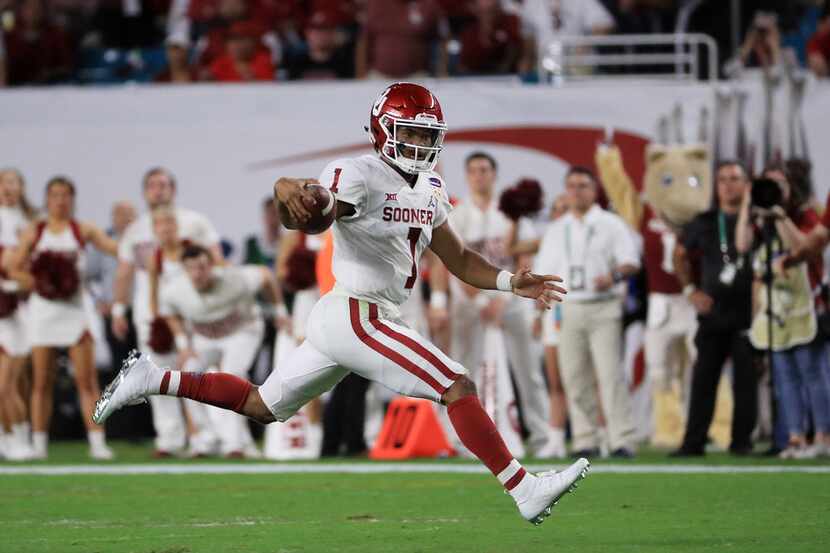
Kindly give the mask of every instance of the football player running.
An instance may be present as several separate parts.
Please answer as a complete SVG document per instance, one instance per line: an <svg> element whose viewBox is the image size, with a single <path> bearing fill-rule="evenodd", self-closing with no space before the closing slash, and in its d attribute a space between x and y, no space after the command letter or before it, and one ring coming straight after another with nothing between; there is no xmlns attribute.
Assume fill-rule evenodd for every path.
<svg viewBox="0 0 830 553"><path fill-rule="evenodd" d="M447 127L437 98L426 88L412 83L395 83L382 92L371 109L369 133L377 154L331 162L318 179L280 178L274 186L275 203L287 216L284 225L301 229L312 216L307 206L315 203L305 185L320 182L336 196L337 216L333 227L335 288L319 300L309 317L306 339L259 388L233 374L175 371L160 369L140 353L127 361L96 407L95 420L100 424L121 407L143 401L149 395L180 396L238 412L265 424L289 419L306 402L328 390L350 372L378 382L403 395L429 399L447 406L449 418L462 443L486 465L516 502L522 517L535 524L541 523L561 497L587 475L589 461L581 458L563 471L531 474L510 454L494 424L480 404L474 383L466 376L466 369L400 320L398 307L410 295L417 277L417 262L428 246L460 280L482 289L497 289L551 305L565 293L557 276L532 274L525 268L515 275L495 267L473 251L465 247L447 222L450 206L443 181L434 171Z"/></svg>

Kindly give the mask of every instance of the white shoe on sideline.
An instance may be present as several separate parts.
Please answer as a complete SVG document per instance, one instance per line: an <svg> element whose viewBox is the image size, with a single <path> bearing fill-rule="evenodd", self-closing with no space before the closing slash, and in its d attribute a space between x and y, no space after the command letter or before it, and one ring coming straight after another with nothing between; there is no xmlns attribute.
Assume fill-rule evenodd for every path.
<svg viewBox="0 0 830 553"><path fill-rule="evenodd" d="M525 493L523 498L515 500L523 518L535 525L541 524L545 518L550 516L552 509L564 495L576 489L578 481L586 477L590 468L589 460L581 458L561 472L552 471L540 473L536 475L529 475L533 480L528 484L534 487L529 492ZM524 485L523 481L520 485Z"/></svg>
<svg viewBox="0 0 830 553"><path fill-rule="evenodd" d="M35 453L33 449L29 444L17 442L13 440L8 440L5 452L5 458L10 461L27 461L35 459Z"/></svg>
<svg viewBox="0 0 830 553"><path fill-rule="evenodd" d="M90 458L94 460L105 461L113 460L116 457L112 449L105 445L96 445L94 446L90 446L89 453Z"/></svg>
<svg viewBox="0 0 830 553"><path fill-rule="evenodd" d="M96 403L93 415L93 421L97 424L102 425L112 413L127 405L135 405L146 401L146 398L150 391L150 383L161 369L146 355L133 350L124 361L120 371L113 380L105 389Z"/></svg>
<svg viewBox="0 0 830 553"><path fill-rule="evenodd" d="M535 452L534 457L541 459L563 459L567 457L567 451L564 442L553 439L550 439L544 446Z"/></svg>
<svg viewBox="0 0 830 553"><path fill-rule="evenodd" d="M818 456L818 452L814 446L793 446L791 445L779 453L779 458L784 459L800 460L809 459L814 459Z"/></svg>

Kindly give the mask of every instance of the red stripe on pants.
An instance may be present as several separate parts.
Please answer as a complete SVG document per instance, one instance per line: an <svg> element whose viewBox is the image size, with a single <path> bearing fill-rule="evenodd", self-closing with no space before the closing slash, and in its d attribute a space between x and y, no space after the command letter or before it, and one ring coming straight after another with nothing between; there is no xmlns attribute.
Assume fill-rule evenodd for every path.
<svg viewBox="0 0 830 553"><path fill-rule="evenodd" d="M359 301L353 298L349 298L349 304L351 325L353 330L357 336L362 342L375 351L403 368L426 383L442 396L447 388L443 386L425 371L397 352L386 346L369 335L363 327L360 320Z"/></svg>
<svg viewBox="0 0 830 553"><path fill-rule="evenodd" d="M454 381L460 377L460 374L454 372L435 355L430 351L410 337L395 330L381 322L378 317L378 309L376 304L370 304L369 321L374 327L387 336L412 350L438 370L446 377Z"/></svg>

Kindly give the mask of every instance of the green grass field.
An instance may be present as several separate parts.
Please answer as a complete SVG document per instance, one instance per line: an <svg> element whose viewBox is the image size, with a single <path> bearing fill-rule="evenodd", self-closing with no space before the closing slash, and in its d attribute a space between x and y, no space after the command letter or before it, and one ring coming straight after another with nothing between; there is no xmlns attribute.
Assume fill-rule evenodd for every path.
<svg viewBox="0 0 830 553"><path fill-rule="evenodd" d="M597 462L596 469L573 495L566 496L545 524L537 528L525 523L491 476L483 474L414 473L352 474L304 474L18 475L0 474L0 552L186 553L413 552L615 552L825 552L830 534L830 474L799 473L627 474L602 472L620 466ZM49 462L30 465L46 467L84 462L84 447L77 444L55 444ZM776 467L782 462L713 455L705 460L706 464ZM119 463L135 463L146 460L146 449L119 443ZM636 468L664 460L664 456L648 452L630 466ZM785 466L824 465L828 463L812 462ZM435 468L461 462L439 461ZM337 462L325 465L335 471Z"/></svg>

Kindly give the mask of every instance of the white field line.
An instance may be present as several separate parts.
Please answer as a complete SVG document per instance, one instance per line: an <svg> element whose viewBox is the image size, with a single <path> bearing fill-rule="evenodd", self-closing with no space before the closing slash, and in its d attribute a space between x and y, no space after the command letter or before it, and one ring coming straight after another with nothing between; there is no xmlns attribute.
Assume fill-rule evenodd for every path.
<svg viewBox="0 0 830 553"><path fill-rule="evenodd" d="M305 473L349 474L401 473L442 473L481 474L489 472L483 465L476 465L409 463L266 463L244 464L156 464L112 465L64 465L42 466L0 466L0 476L23 475L117 475L198 474L282 474ZM591 472L598 474L755 474L788 473L830 474L830 466L800 466L780 465L758 466L649 465L603 464L592 466ZM534 472L550 470L551 466L537 465L526 465L527 469Z"/></svg>

